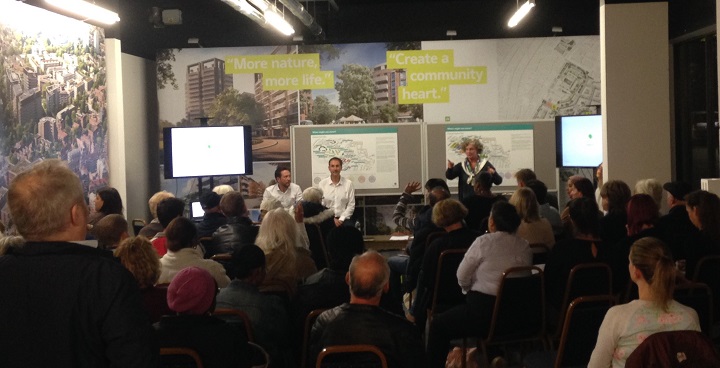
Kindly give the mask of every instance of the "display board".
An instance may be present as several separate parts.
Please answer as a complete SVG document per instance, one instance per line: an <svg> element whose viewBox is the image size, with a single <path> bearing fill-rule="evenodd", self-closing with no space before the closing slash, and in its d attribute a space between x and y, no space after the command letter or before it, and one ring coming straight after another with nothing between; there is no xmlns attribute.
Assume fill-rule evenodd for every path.
<svg viewBox="0 0 720 368"><path fill-rule="evenodd" d="M455 163L460 162L464 158L464 154L458 151L458 145L462 138L478 138L485 146L485 151L488 155L487 159L496 167L503 180L501 187L516 187L516 182L513 176L518 169L525 168L532 168L536 173L539 180L543 181L550 190L556 190L555 153L555 129L553 120L530 120L526 121L475 123L430 123L426 124L427 150L427 170L428 177L444 178L448 159ZM456 180L448 182L452 189L457 188Z"/></svg>
<svg viewBox="0 0 720 368"><path fill-rule="evenodd" d="M344 162L342 175L353 181L357 195L384 195L400 193L409 181L424 181L425 160L422 125L418 123L399 123L393 124L314 125L293 126L291 132L291 162L294 181L303 188L315 185L321 180L329 176L328 160L333 157L341 158Z"/></svg>

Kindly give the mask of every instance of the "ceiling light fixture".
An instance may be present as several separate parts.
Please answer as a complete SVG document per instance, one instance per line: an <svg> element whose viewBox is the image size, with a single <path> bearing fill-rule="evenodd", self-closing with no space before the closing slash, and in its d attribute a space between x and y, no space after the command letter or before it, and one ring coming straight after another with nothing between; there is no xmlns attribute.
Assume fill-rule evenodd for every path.
<svg viewBox="0 0 720 368"><path fill-rule="evenodd" d="M535 5L535 0L527 0L523 5L519 7L511 18L508 22L508 27L512 28L516 26L529 12Z"/></svg>
<svg viewBox="0 0 720 368"><path fill-rule="evenodd" d="M278 13L272 10L267 10L263 13L267 23L274 27L277 30L283 34L288 36L294 34L295 32L294 28Z"/></svg>
<svg viewBox="0 0 720 368"><path fill-rule="evenodd" d="M272 4L264 0L221 0L232 7L237 11L247 16L254 21L265 28L269 25L285 35L291 35L295 33L294 28L288 23L275 5Z"/></svg>
<svg viewBox="0 0 720 368"><path fill-rule="evenodd" d="M120 19L117 13L96 5L80 0L46 0L46 2L56 7L84 18L93 20L104 24L111 25L119 21Z"/></svg>

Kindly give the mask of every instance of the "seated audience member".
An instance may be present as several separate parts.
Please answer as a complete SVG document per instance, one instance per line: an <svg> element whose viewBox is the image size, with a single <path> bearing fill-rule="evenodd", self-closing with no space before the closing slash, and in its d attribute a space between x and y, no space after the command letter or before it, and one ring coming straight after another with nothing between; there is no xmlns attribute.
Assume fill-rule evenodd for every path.
<svg viewBox="0 0 720 368"><path fill-rule="evenodd" d="M612 307L607 313L600 328L596 345L588 364L588 368L624 367L626 359L649 335L658 332L684 330L700 331L698 316L694 310L673 300L673 293L675 282L675 266L667 247L657 238L644 238L635 242L630 250L629 277L638 287L639 299L629 303Z"/></svg>
<svg viewBox="0 0 720 368"><path fill-rule="evenodd" d="M412 308L412 314L415 318L415 322L421 332L425 331L426 310L431 306L437 273L438 261L442 252L451 249L467 249L481 234L464 226L463 221L468 211L461 203L453 199L445 199L437 203L433 208L433 223L446 231L447 235L434 240L425 251L422 268L419 275L417 288L418 293ZM454 276L458 269L443 269L444 274ZM440 278L443 280L448 278Z"/></svg>
<svg viewBox="0 0 720 368"><path fill-rule="evenodd" d="M415 228L413 240L406 251L407 254L403 254L390 257L388 261L391 272L389 298L391 302L388 307L391 312L399 314L403 314L402 303L403 294L410 292L415 289L417 282L417 278L421 268L426 246L426 241L429 235L434 232L441 232L442 229L434 225L432 221L428 222L422 221L419 226ZM431 209L437 202L450 197L450 193L445 190L443 186L439 186L432 189L428 195L430 208L430 216L432 213ZM404 279L401 284L401 276L404 275Z"/></svg>
<svg viewBox="0 0 720 368"><path fill-rule="evenodd" d="M214 187L212 191L216 193L221 196L224 196L224 194L235 191L233 187L229 185L225 184L221 185L219 185Z"/></svg>
<svg viewBox="0 0 720 368"><path fill-rule="evenodd" d="M558 200L556 196L552 194L547 193L547 187L544 188L545 193L542 200L540 194L536 189L532 188L530 183L537 182L542 182L538 180L536 175L534 171L528 168L520 170L514 174L518 187L531 187L538 198L538 202L542 205L543 204L547 204L548 206L554 208L557 212L558 208ZM548 219L550 220L552 225L552 220ZM543 187L545 184L543 183ZM541 214L542 216L542 209Z"/></svg>
<svg viewBox="0 0 720 368"><path fill-rule="evenodd" d="M266 200L264 200L261 203L259 208L260 210L259 222L263 222L264 217L268 212L279 208L283 208L281 202L273 197L271 197Z"/></svg>
<svg viewBox="0 0 720 368"><path fill-rule="evenodd" d="M231 253L235 250L247 244L254 244L258 231L257 227L254 227L252 221L248 216L248 210L241 192L232 191L223 195L220 201L220 208L222 212L227 218L227 224L220 227L213 234L213 241L211 245L206 248L206 256L210 257L216 254L225 253Z"/></svg>
<svg viewBox="0 0 720 368"><path fill-rule="evenodd" d="M572 268L578 264L600 262L605 261L606 257L603 245L598 235L599 222L597 205L593 198L582 197L569 201L568 208L570 215L570 219L574 233L572 238L559 241L548 255L545 267L545 286L549 320L552 324L557 318L559 313L562 309L562 302L568 277Z"/></svg>
<svg viewBox="0 0 720 368"><path fill-rule="evenodd" d="M161 272L161 267L159 258L148 239L140 236L124 239L114 251L114 256L118 258L123 266L133 275L138 284L142 295L145 308L149 315L152 323L158 322L161 316L172 313L167 304L167 289L155 286Z"/></svg>
<svg viewBox="0 0 720 368"><path fill-rule="evenodd" d="M116 214L110 214L98 221L91 231L98 243L98 248L102 249L111 250L117 247L120 242L129 236L128 231L128 223L122 215Z"/></svg>
<svg viewBox="0 0 720 368"><path fill-rule="evenodd" d="M615 293L623 292L630 281L626 270L628 266L628 257L631 245L639 239L646 237L651 237L662 238L662 231L655 226L659 213L656 205L652 197L646 194L636 194L631 197L627 205L627 236L622 239L617 244L606 244L610 252L610 264L613 270L613 289Z"/></svg>
<svg viewBox="0 0 720 368"><path fill-rule="evenodd" d="M506 199L501 194L496 195L491 192L492 180L492 175L487 172L480 172L473 180L475 195L465 197L462 202L464 206L468 209L468 213L465 219L468 228L483 233L487 231L486 224L486 220L494 203L498 201L505 201Z"/></svg>
<svg viewBox="0 0 720 368"><path fill-rule="evenodd" d="M698 262L703 256L720 254L720 200L717 195L706 191L696 191L687 195L686 200L686 206L689 217L693 224L699 231L692 233L688 238L685 244L684 248L686 256L686 274L691 277L695 269Z"/></svg>
<svg viewBox="0 0 720 368"><path fill-rule="evenodd" d="M662 206L662 193L663 189L661 183L657 179L651 178L649 179L642 179L636 182L634 194L645 194L650 195L655 202L659 211Z"/></svg>
<svg viewBox="0 0 720 368"><path fill-rule="evenodd" d="M287 367L292 366L290 350L290 325L288 313L282 299L275 295L260 293L259 288L265 278L265 256L262 250L255 245L249 244L233 253L232 259L234 278L228 286L220 291L217 297L217 308L229 308L243 311L247 314L251 322L255 337L255 342L261 346L269 353L273 367Z"/></svg>
<svg viewBox="0 0 720 368"><path fill-rule="evenodd" d="M686 197L691 191L690 185L681 181L674 181L663 184L663 188L667 193L667 202L669 209L668 214L661 216L658 220L657 226L663 233L662 239L665 240L675 260L685 259L686 257L683 247L684 242L689 236L697 231L697 229L690 220L688 212L686 208Z"/></svg>
<svg viewBox="0 0 720 368"><path fill-rule="evenodd" d="M161 284L170 283L177 273L184 269L192 266L199 267L208 271L216 281L218 287L223 288L229 284L230 280L226 274L225 270L221 264L212 260L204 259L202 253L198 248L197 233L197 229L192 221L183 217L178 217L171 221L165 231L167 239L167 253L160 259L161 265L161 274L158 281Z"/></svg>
<svg viewBox="0 0 720 368"><path fill-rule="evenodd" d="M21 247L10 247L0 259L0 344L0 367L157 367L158 353L135 280L108 252L75 243L86 239L88 210L79 178L61 161L48 158L16 176L8 189L7 198L11 216L18 232L27 242Z"/></svg>
<svg viewBox="0 0 720 368"><path fill-rule="evenodd" d="M197 224L199 238L209 237L221 226L227 224L227 218L222 213L219 206L221 198L221 196L214 192L208 192L201 195L200 200L200 204L204 212L204 214L201 222Z"/></svg>
<svg viewBox="0 0 720 368"><path fill-rule="evenodd" d="M431 367L444 367L451 339L467 336L487 335L494 305L503 272L512 267L532 265L532 253L526 241L515 234L521 221L514 206L501 200L493 205L488 223L490 233L476 239L466 253L457 271L458 282L463 292L467 294L466 303L434 316L430 326L427 349L429 363Z"/></svg>
<svg viewBox="0 0 720 368"><path fill-rule="evenodd" d="M600 193L602 209L606 214L600 221L600 237L605 244L613 245L625 237L627 233L626 229L627 217L626 207L631 195L630 187L625 183L619 180L610 180L601 186Z"/></svg>
<svg viewBox="0 0 720 368"><path fill-rule="evenodd" d="M262 249L266 256L266 283L260 288L264 291L277 291L273 286L273 281L277 280L288 285L294 295L297 285L301 280L317 271L316 267L310 256L310 252L304 248L296 246L298 238L296 224L292 216L283 209L276 209L267 214L259 229L256 244Z"/></svg>
<svg viewBox="0 0 720 368"><path fill-rule="evenodd" d="M93 226L104 217L110 214L117 214L122 215L123 205L120 195L116 189L111 187L106 187L101 189L96 193L94 205L95 212L91 214L88 220L89 225Z"/></svg>
<svg viewBox="0 0 720 368"><path fill-rule="evenodd" d="M0 236L0 256L6 253L9 248L18 248L22 247L25 243L24 238L20 236Z"/></svg>
<svg viewBox="0 0 720 368"><path fill-rule="evenodd" d="M398 226L412 231L423 226L423 224L431 223L432 208L429 204L429 195L432 189L436 187L441 187L450 192L444 179L432 178L425 183L424 187L425 199L426 205L422 206L415 217L407 217L407 208L413 199L412 194L420 188L419 182L411 182L407 184L393 212L393 222Z"/></svg>
<svg viewBox="0 0 720 368"><path fill-rule="evenodd" d="M156 234L151 240L153 246L161 257L165 255L167 251L166 243L167 243L166 235L164 231L173 219L183 216L185 208L185 203L183 200L173 197L172 197L161 200L157 207L158 219L164 230Z"/></svg>
<svg viewBox="0 0 720 368"><path fill-rule="evenodd" d="M322 247L322 242L325 242L327 235L335 228L334 215L334 210L327 208L322 205L322 200L323 194L321 189L314 187L309 187L303 191L303 200L301 203L303 210L303 222L308 239L309 247L314 261L318 268L323 268L327 266L324 251ZM319 233L312 228L317 225L319 228Z"/></svg>
<svg viewBox="0 0 720 368"><path fill-rule="evenodd" d="M346 275L346 281L350 288L350 302L324 312L317 319L312 328L310 341L311 348L310 361L314 362L319 352L326 346L356 344L369 344L377 346L387 358L389 367L426 367L423 345L418 332L411 323L398 316L392 314L379 307L382 294L388 291L389 269L384 257L375 251L369 251L361 255L354 257Z"/></svg>
<svg viewBox="0 0 720 368"><path fill-rule="evenodd" d="M161 347L186 347L195 350L201 359L204 368L224 368L251 367L251 351L243 331L221 319L211 316L214 309L217 286L212 276L204 269L197 267L188 267L179 272L170 284L167 290L168 306L178 315L164 316L154 325L159 343Z"/></svg>
<svg viewBox="0 0 720 368"><path fill-rule="evenodd" d="M519 188L513 194L510 199L510 204L514 205L522 221L518 229L516 234L520 237L528 241L529 244L543 244L552 249L555 243L555 239L551 224L547 219L541 218L539 214L538 205L534 192L528 188Z"/></svg>
<svg viewBox="0 0 720 368"><path fill-rule="evenodd" d="M148 204L151 214L153 218L150 223L145 226L139 231L138 235L147 237L148 239L152 239L157 233L161 232L164 228L160 223L158 218L157 211L157 207L160 202L165 199L170 198L174 198L174 195L172 193L165 191L161 191L156 193L149 199Z"/></svg>
<svg viewBox="0 0 720 368"><path fill-rule="evenodd" d="M556 207L552 207L547 201L548 191L547 187L542 181L536 180L531 180L526 182L526 186L531 189L535 193L539 206L538 210L539 210L540 217L547 219L550 223L552 227L554 235L557 236L561 234L563 229L562 222L560 215Z"/></svg>
<svg viewBox="0 0 720 368"><path fill-rule="evenodd" d="M597 204L594 194L594 188L592 182L587 178L577 175L573 175L568 179L567 188L568 199L571 201L578 198L588 198ZM564 209L561 213L561 218L564 228L564 234L566 238L572 238L574 231L571 224L568 205ZM598 209L598 216L602 215Z"/></svg>

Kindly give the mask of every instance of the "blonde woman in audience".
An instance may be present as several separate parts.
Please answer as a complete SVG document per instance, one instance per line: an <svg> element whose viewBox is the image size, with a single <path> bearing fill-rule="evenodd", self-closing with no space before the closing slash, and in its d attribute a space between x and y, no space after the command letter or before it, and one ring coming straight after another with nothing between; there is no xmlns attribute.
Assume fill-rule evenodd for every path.
<svg viewBox="0 0 720 368"><path fill-rule="evenodd" d="M646 194L651 196L657 205L658 209L662 209L662 191L663 193L662 183L655 179L651 178L649 179L643 179L636 182L634 194Z"/></svg>
<svg viewBox="0 0 720 368"><path fill-rule="evenodd" d="M174 198L174 195L172 193L165 191L161 191L156 193L149 199L148 204L151 214L153 218L150 223L145 226L139 231L138 235L147 237L149 239L153 238L156 234L163 231L163 227L160 223L157 216L157 207L160 202L165 199L170 198Z"/></svg>
<svg viewBox="0 0 720 368"><path fill-rule="evenodd" d="M222 185L219 185L213 188L213 192L214 192L221 196L229 192L235 191L233 190L235 189L231 186L226 184Z"/></svg>
<svg viewBox="0 0 720 368"><path fill-rule="evenodd" d="M673 300L676 272L674 263L666 245L656 238L646 237L635 242L631 248L629 270L630 277L637 286L639 299L626 304L613 307L607 312L599 331L597 342L587 368L624 368L627 357L650 335L657 332L683 330L700 331L697 313L692 309Z"/></svg>
<svg viewBox="0 0 720 368"><path fill-rule="evenodd" d="M256 241L256 245L262 249L266 256L266 281L261 290L275 290L268 286L273 285L273 280L278 280L288 285L294 294L299 281L317 272L317 270L308 250L297 245L298 234L296 222L290 214L280 207L267 213L260 227Z"/></svg>
<svg viewBox="0 0 720 368"><path fill-rule="evenodd" d="M157 253L148 239L142 236L127 238L121 242L114 251L114 256L118 258L123 266L132 274L138 283L143 299L144 306L149 314L153 323L159 321L161 316L172 313L167 304L167 288L160 288L155 286L161 273L161 265Z"/></svg>
<svg viewBox="0 0 720 368"><path fill-rule="evenodd" d="M539 206L534 192L530 188L522 187L516 190L510 198L510 202L516 209L522 221L518 228L516 235L528 241L529 244L543 243L551 249L555 242L552 226L548 220L539 216Z"/></svg>
<svg viewBox="0 0 720 368"><path fill-rule="evenodd" d="M225 271L224 267L218 262L208 259L204 259L202 252L198 249L197 230L194 223L189 219L182 217L178 217L171 221L165 230L165 234L167 238L167 253L160 259L161 265L161 273L158 283L163 284L170 283L177 273L188 267L195 266L205 269L213 276L217 283L218 287L223 288L229 284L230 280Z"/></svg>

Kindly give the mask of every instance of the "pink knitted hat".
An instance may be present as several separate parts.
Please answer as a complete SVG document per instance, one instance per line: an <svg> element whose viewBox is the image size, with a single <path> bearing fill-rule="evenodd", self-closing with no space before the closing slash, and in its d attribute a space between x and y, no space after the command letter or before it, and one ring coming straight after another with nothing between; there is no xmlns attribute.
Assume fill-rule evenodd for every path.
<svg viewBox="0 0 720 368"><path fill-rule="evenodd" d="M178 313L197 315L202 315L209 311L213 304L217 288L216 283L212 276L204 269L197 267L189 267L178 272L172 280L168 288L167 295L167 300L169 308Z"/></svg>

